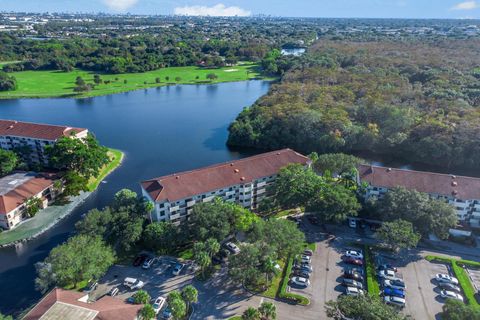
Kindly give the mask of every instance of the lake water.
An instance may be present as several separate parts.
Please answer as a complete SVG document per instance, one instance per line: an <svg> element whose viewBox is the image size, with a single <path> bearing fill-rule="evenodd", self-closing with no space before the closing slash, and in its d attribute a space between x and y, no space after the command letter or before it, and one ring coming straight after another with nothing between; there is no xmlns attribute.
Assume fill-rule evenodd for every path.
<svg viewBox="0 0 480 320"><path fill-rule="evenodd" d="M139 192L139 182L146 179L247 156L249 154L230 151L225 145L228 125L244 107L251 105L254 101L267 92L270 84L263 81L250 81L209 85L187 86L170 86L88 99L0 100L0 119L8 119L83 127L90 129L102 144L122 150L125 154L123 165L107 178L105 183L69 216L36 240L10 248L0 249L0 312L6 314L16 313L36 302L41 296L34 288L35 269L33 264L44 259L52 248L64 241L72 234L74 223L91 208L101 208L108 205L114 193L122 188L129 188Z"/></svg>

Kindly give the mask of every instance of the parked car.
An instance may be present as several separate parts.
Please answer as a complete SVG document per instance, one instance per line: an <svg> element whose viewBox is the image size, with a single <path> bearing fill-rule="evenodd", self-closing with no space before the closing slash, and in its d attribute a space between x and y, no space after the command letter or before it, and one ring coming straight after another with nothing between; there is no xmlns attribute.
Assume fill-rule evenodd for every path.
<svg viewBox="0 0 480 320"><path fill-rule="evenodd" d="M304 263L310 263L311 261L311 257L306 255L302 255L301 258L301 262Z"/></svg>
<svg viewBox="0 0 480 320"><path fill-rule="evenodd" d="M405 292L404 290L393 288L387 287L383 290L382 294L385 296L392 296L401 298L405 298Z"/></svg>
<svg viewBox="0 0 480 320"><path fill-rule="evenodd" d="M302 270L306 271L310 273L313 272L313 267L309 264L302 264L299 269Z"/></svg>
<svg viewBox="0 0 480 320"><path fill-rule="evenodd" d="M397 279L395 271L388 269L383 269L385 270L381 270L378 272L378 276L383 279L391 280L395 280Z"/></svg>
<svg viewBox="0 0 480 320"><path fill-rule="evenodd" d="M148 256L144 254L141 254L139 255L135 258L133 262L133 266L137 267L143 264L145 260L146 260Z"/></svg>
<svg viewBox="0 0 480 320"><path fill-rule="evenodd" d="M461 291L460 287L457 286L451 283L450 283L443 282L438 284L439 287L444 290L451 291L455 292L460 293Z"/></svg>
<svg viewBox="0 0 480 320"><path fill-rule="evenodd" d="M436 274L435 278L438 283L450 283L456 285L458 285L458 279L455 278L449 275L445 274L439 274L441 273L437 274Z"/></svg>
<svg viewBox="0 0 480 320"><path fill-rule="evenodd" d="M166 299L165 298L160 296L160 297L157 298L152 305L153 308L155 312L155 314L158 314L162 308L166 301Z"/></svg>
<svg viewBox="0 0 480 320"><path fill-rule="evenodd" d="M303 252L303 255L309 256L313 256L313 250L309 249L305 249Z"/></svg>
<svg viewBox="0 0 480 320"><path fill-rule="evenodd" d="M183 269L185 265L182 263L176 263L172 271L172 274L176 276L178 276L181 272Z"/></svg>
<svg viewBox="0 0 480 320"><path fill-rule="evenodd" d="M305 270L304 270L299 269L295 270L291 273L295 276L297 276L301 277L309 279L308 278L310 277L310 273L309 272Z"/></svg>
<svg viewBox="0 0 480 320"><path fill-rule="evenodd" d="M446 290L442 290L440 294L442 298L448 298L458 300L463 302L463 296L461 294L451 291Z"/></svg>
<svg viewBox="0 0 480 320"><path fill-rule="evenodd" d="M212 257L212 263L216 265L218 265L222 263L223 261L224 260L217 255L216 255Z"/></svg>
<svg viewBox="0 0 480 320"><path fill-rule="evenodd" d="M162 317L165 319L170 319L172 317L172 313L170 308L168 305L167 308L166 307L162 314Z"/></svg>
<svg viewBox="0 0 480 320"><path fill-rule="evenodd" d="M387 264L382 264L377 267L378 272L379 271L384 270L394 270L392 271L397 272L397 268L392 266L393 265Z"/></svg>
<svg viewBox="0 0 480 320"><path fill-rule="evenodd" d="M233 243L231 242L227 242L225 245L225 246L228 250L234 254L238 254L240 251L239 247Z"/></svg>
<svg viewBox="0 0 480 320"><path fill-rule="evenodd" d="M116 287L113 287L108 293L108 295L113 297L117 295L119 291L120 290Z"/></svg>
<svg viewBox="0 0 480 320"><path fill-rule="evenodd" d="M406 285L405 284L402 280L398 279L394 279L396 280L386 280L383 282L384 286L385 287L389 287L389 288L405 290L406 289Z"/></svg>
<svg viewBox="0 0 480 320"><path fill-rule="evenodd" d="M349 219L349 226L350 228L354 228L354 230L357 226L356 220L354 219Z"/></svg>
<svg viewBox="0 0 480 320"><path fill-rule="evenodd" d="M406 301L404 298L402 298L394 296L384 296L384 302L387 304L395 306L402 308L405 307Z"/></svg>
<svg viewBox="0 0 480 320"><path fill-rule="evenodd" d="M301 277L293 277L291 280L292 283L296 285L298 285L304 287L308 287L310 285L310 281L308 279Z"/></svg>
<svg viewBox="0 0 480 320"><path fill-rule="evenodd" d="M146 258L146 259L142 265L143 270L144 269L148 269L155 263L156 259L152 257L150 257Z"/></svg>
<svg viewBox="0 0 480 320"><path fill-rule="evenodd" d="M354 250L347 250L345 254L346 257L350 257L360 259L364 260L363 259L363 255L360 251Z"/></svg>
<svg viewBox="0 0 480 320"><path fill-rule="evenodd" d="M231 255L231 252L230 251L226 249L223 249L219 251L218 255L224 259Z"/></svg>
<svg viewBox="0 0 480 320"><path fill-rule="evenodd" d="M342 284L343 285L347 287L353 287L361 289L363 289L363 284L360 282L352 279L344 278L343 277Z"/></svg>
<svg viewBox="0 0 480 320"><path fill-rule="evenodd" d="M345 294L349 296L355 296L364 295L364 291L355 287L346 287L345 290Z"/></svg>
<svg viewBox="0 0 480 320"><path fill-rule="evenodd" d="M88 283L86 286L83 290L85 292L90 292L94 291L97 287L98 286L98 282L93 280L89 282Z"/></svg>
<svg viewBox="0 0 480 320"><path fill-rule="evenodd" d="M131 290L140 289L144 286L144 283L141 281L135 278L132 278L128 277L124 279L124 286L125 286Z"/></svg>
<svg viewBox="0 0 480 320"><path fill-rule="evenodd" d="M363 282L364 279L362 275L354 270L345 270L343 276L345 278L354 280Z"/></svg>
<svg viewBox="0 0 480 320"><path fill-rule="evenodd" d="M348 264L351 264L361 266L363 265L363 261L360 259L355 258L351 257L344 256L343 259L344 262Z"/></svg>

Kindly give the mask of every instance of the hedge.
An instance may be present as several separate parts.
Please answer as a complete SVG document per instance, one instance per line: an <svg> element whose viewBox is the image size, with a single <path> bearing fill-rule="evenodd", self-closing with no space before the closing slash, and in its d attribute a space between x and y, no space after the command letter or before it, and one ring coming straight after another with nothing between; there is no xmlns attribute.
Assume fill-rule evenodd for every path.
<svg viewBox="0 0 480 320"><path fill-rule="evenodd" d="M306 305L310 304L310 300L304 296L287 292L287 288L289 280L289 277L292 271L293 267L293 257L289 257L285 268L284 269L283 277L282 281L278 295L278 298L286 300L289 302L293 302L293 303L302 305Z"/></svg>
<svg viewBox="0 0 480 320"><path fill-rule="evenodd" d="M379 284L377 280L375 265L375 264L372 257L370 248L366 245L364 246L365 260L366 277L367 281L367 289L368 293L374 296L379 296L380 292L380 288Z"/></svg>

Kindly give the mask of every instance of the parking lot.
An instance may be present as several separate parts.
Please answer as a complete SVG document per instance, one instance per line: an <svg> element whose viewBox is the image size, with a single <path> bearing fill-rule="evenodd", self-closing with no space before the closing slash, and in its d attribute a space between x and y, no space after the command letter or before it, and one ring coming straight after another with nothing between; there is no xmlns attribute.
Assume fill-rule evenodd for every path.
<svg viewBox="0 0 480 320"><path fill-rule="evenodd" d="M472 284L476 290L480 289L480 269L478 269L468 268L467 270L471 278L472 282Z"/></svg>
<svg viewBox="0 0 480 320"><path fill-rule="evenodd" d="M415 319L438 319L439 314L442 310L444 299L440 297L440 291L434 278L437 273L449 274L448 270L445 264L442 264L430 262L424 259L418 259L418 260L408 262L405 266L398 269L403 276L407 288L405 313L410 315Z"/></svg>

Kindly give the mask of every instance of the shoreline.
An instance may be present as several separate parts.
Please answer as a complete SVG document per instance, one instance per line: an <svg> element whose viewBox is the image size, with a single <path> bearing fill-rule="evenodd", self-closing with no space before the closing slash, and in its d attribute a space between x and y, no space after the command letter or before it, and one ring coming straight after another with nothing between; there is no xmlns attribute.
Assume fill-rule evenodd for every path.
<svg viewBox="0 0 480 320"><path fill-rule="evenodd" d="M40 230L36 231L31 235L18 237L18 239L8 240L4 243L1 241L2 235L13 233L13 234L22 232L21 227L26 224L34 224L38 220L31 220L36 218L35 217L24 221L22 223L12 230L0 232L0 248L4 248L16 246L18 244L28 242L37 238L54 227L58 223L72 213L76 208L87 200L89 196L95 192L102 181L117 169L120 167L124 159L124 153L119 150L109 148L110 152L114 153L114 157L111 163L111 167L107 166L106 172L101 172L98 178L93 182L94 188L86 192L82 192L79 196L71 197L68 199L70 202L57 208L54 204L42 210L38 215L45 214L43 215L54 214L55 209L62 211L53 220L43 225L39 226ZM28 232L27 228L24 232Z"/></svg>

